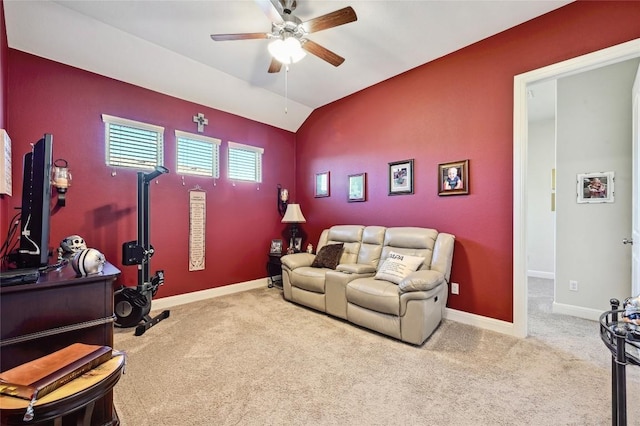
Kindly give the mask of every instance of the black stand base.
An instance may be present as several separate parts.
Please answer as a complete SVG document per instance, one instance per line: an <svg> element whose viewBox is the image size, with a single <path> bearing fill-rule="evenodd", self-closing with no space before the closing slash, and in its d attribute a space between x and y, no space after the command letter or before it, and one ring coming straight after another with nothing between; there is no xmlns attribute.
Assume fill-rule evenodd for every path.
<svg viewBox="0 0 640 426"><path fill-rule="evenodd" d="M142 318L143 323L137 326L135 330L135 336L140 336L145 333L148 329L152 327L162 320L167 318L171 315L169 310L166 310L158 315L152 318L148 315L145 315L143 319Z"/></svg>

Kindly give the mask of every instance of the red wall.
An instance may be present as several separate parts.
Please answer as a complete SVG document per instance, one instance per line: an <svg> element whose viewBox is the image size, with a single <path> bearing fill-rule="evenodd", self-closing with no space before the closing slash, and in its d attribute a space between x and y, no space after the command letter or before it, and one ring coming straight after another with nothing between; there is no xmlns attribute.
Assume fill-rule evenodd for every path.
<svg viewBox="0 0 640 426"><path fill-rule="evenodd" d="M427 226L456 235L452 280L460 283L460 295L450 295L448 306L455 309L512 322L513 240L513 78L518 74L640 37L640 2L578 2L480 42L324 107L316 110L297 133L296 177L299 200L308 222L304 228L313 240L317 240L321 229L332 224L355 223L395 226ZM438 197L438 164L470 159L470 195ZM388 196L388 162L415 158L415 195ZM367 172L368 201L364 203L347 203L347 175ZM314 199L314 175L327 170L331 172L331 197Z"/></svg>
<svg viewBox="0 0 640 426"><path fill-rule="evenodd" d="M100 114L113 115L165 127L165 165L172 171L150 185L151 233L150 240L156 252L151 261L151 272L164 268L166 280L157 297L175 295L265 277L267 256L271 239L278 238L284 229L277 211L277 183L294 190L294 173L295 135L289 132L44 59L9 48L8 127L13 143L14 185L14 194L21 194L21 159L31 143L50 132L54 137L54 159L62 158L68 161L73 178L67 197L67 206L56 211L52 217L51 245L57 248L62 238L75 233L84 237L88 245L102 251L108 260L123 271L122 283L134 287L137 283L137 267L121 265L121 243L137 239L137 175L135 170L109 168L105 164L104 125ZM226 176L226 141L231 141L264 147L262 184L232 183L223 177L214 184L212 179L186 177L184 186L179 175L175 174L175 129L197 133L191 117L200 112L204 113L209 122L204 135L221 139L221 176ZM204 271L188 272L189 190L198 185L207 191L206 241L206 267ZM20 204L20 196L11 198L12 207Z"/></svg>

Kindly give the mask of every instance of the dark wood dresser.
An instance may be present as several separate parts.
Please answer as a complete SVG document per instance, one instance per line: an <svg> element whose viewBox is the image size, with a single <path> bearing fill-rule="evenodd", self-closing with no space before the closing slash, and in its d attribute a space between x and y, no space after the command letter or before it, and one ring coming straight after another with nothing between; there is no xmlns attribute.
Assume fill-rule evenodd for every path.
<svg viewBox="0 0 640 426"><path fill-rule="evenodd" d="M70 264L59 270L52 271L40 276L37 283L0 287L0 371L4 371L21 364L51 353L76 342L113 347L114 312L113 307L113 283L121 271L107 262L100 274L78 277ZM91 424L104 425L119 424L113 406L113 395L111 391L95 403Z"/></svg>

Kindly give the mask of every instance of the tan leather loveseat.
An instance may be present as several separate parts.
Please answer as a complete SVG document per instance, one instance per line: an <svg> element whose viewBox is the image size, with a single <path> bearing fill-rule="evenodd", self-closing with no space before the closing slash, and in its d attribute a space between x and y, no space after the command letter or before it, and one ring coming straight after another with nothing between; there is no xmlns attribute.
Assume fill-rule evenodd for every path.
<svg viewBox="0 0 640 426"><path fill-rule="evenodd" d="M391 227L352 225L338 225L322 231L317 247L318 259L330 251L338 252L337 265L312 265L317 256L306 252L282 256L283 290L285 299L326 313L403 341L420 346L433 332L441 322L443 311L446 305L454 245L454 236L446 233L440 233L434 229L413 227Z"/></svg>

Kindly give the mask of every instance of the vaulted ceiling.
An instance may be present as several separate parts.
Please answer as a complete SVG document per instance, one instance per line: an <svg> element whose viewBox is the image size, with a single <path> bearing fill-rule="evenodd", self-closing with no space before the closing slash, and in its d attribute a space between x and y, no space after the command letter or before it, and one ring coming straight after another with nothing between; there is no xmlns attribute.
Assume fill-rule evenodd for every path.
<svg viewBox="0 0 640 426"><path fill-rule="evenodd" d="M293 14L304 21L350 6L356 11L357 21L310 34L306 37L346 59L338 68L311 54L278 73L267 73L271 59L266 47L270 40L260 39L216 42L210 38L210 34L271 32L271 21L263 11L269 0L204 0L194 1L146 0L128 1L102 0L34 0L28 1L4 0L7 35L9 47L173 96L295 132L313 110L565 5L571 1L440 1L368 0L334 1L298 0Z"/></svg>

